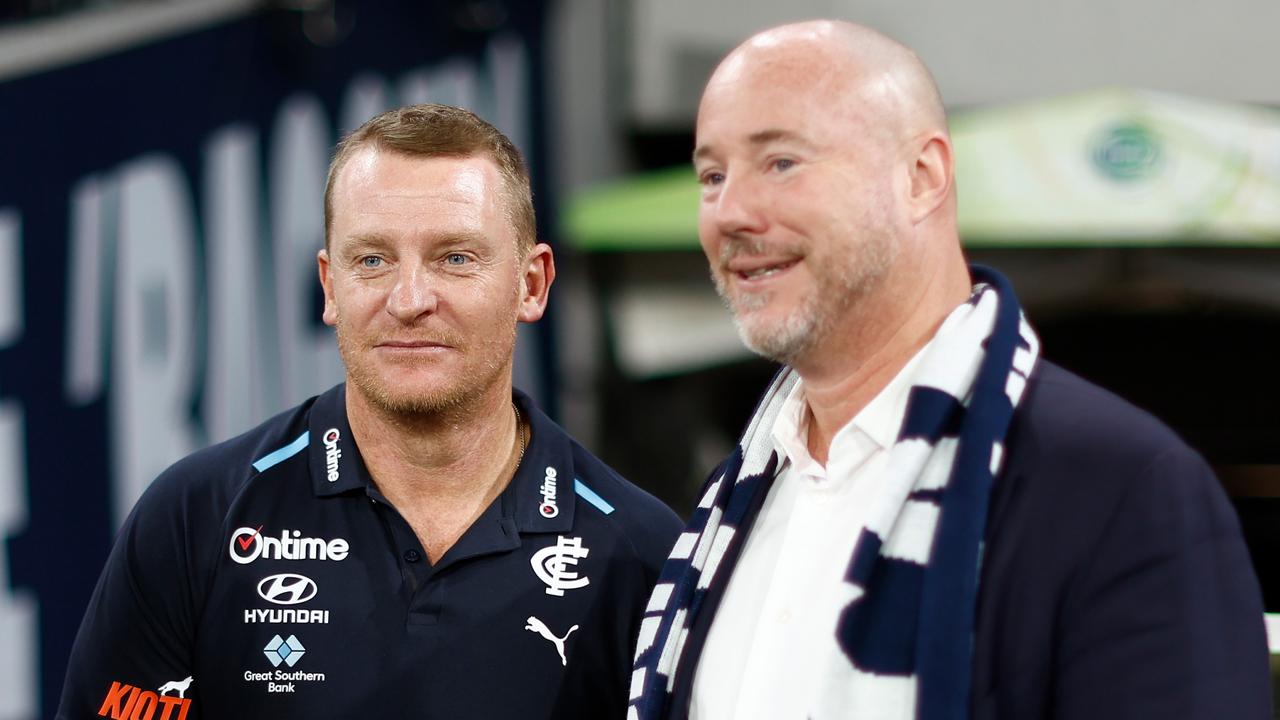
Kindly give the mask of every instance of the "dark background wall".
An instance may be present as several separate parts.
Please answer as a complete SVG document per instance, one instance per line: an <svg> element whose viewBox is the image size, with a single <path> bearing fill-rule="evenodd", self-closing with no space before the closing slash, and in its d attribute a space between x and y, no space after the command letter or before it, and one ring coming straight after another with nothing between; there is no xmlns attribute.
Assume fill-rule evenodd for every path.
<svg viewBox="0 0 1280 720"><path fill-rule="evenodd" d="M320 323L314 256L322 241L320 194L331 147L340 135L379 110L401 103L434 100L470 106L512 136L529 156L542 211L550 206L543 172L542 3L405 2L337 5L328 17L259 5L223 19L0 80L0 541L0 719L52 716L74 633L121 518L157 470L195 448L223 439L342 379L329 329ZM521 384L547 397L549 344L535 332L521 338ZM129 7L148 12L152 2Z"/></svg>

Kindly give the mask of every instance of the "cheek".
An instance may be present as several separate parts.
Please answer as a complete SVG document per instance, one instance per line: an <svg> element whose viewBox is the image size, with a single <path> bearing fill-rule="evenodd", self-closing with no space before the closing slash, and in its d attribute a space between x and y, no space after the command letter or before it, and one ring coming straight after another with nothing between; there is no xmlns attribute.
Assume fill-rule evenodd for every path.
<svg viewBox="0 0 1280 720"><path fill-rule="evenodd" d="M887 187L881 187L868 192L866 204L859 216L860 223L865 227L883 232L893 231L900 227L899 221L902 217L896 202L896 197Z"/></svg>
<svg viewBox="0 0 1280 720"><path fill-rule="evenodd" d="M700 245L707 259L714 265L717 261L719 250L719 241L714 222L708 216L706 212L700 212L698 220L698 232Z"/></svg>
<svg viewBox="0 0 1280 720"><path fill-rule="evenodd" d="M447 288L440 288L438 295L438 314L462 322L505 322L507 315L516 313L521 301L521 279L514 277L499 277L495 275L483 278L473 278L463 282L456 282Z"/></svg>
<svg viewBox="0 0 1280 720"><path fill-rule="evenodd" d="M337 290L334 295L333 308L334 314L349 326L353 323L359 323L374 315L381 309L385 307L385 293L375 287L368 287L356 285L351 285Z"/></svg>

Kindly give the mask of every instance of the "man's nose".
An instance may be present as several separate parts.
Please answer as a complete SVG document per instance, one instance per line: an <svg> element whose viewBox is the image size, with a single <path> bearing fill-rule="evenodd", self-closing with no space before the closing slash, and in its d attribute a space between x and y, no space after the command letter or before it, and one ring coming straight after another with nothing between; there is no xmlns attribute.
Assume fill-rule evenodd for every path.
<svg viewBox="0 0 1280 720"><path fill-rule="evenodd" d="M710 209L715 226L720 233L728 235L761 233L767 228L767 219L765 214L761 212L763 199L757 186L749 176L739 175L726 177L715 198Z"/></svg>
<svg viewBox="0 0 1280 720"><path fill-rule="evenodd" d="M417 264L407 263L398 268L395 284L388 295L386 306L387 312L401 322L410 323L425 314L430 314L436 310L438 299L437 290L428 270Z"/></svg>

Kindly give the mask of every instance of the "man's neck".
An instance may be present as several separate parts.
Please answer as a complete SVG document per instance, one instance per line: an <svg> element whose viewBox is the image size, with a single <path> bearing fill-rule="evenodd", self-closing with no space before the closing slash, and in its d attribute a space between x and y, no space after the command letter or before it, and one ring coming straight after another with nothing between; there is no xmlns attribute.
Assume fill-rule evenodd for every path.
<svg viewBox="0 0 1280 720"><path fill-rule="evenodd" d="M931 338L948 315L969 297L970 287L967 269L961 264L912 285L915 291L901 294L881 293L856 307L858 319L844 324L841 330L822 340L819 347L793 365L804 381L808 416L807 446L813 458L825 466L834 435L872 401Z"/></svg>
<svg viewBox="0 0 1280 720"><path fill-rule="evenodd" d="M518 464L521 442L509 382L491 390L471 405L442 413L408 415L388 412L369 403L363 394L349 382L346 391L348 420L364 461L377 488L411 525L434 563L507 486Z"/></svg>

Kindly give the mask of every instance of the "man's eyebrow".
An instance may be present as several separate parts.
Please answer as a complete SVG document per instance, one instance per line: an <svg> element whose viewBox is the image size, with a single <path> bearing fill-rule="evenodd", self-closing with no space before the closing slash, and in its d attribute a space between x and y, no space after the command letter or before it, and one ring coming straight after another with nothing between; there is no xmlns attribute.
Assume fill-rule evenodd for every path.
<svg viewBox="0 0 1280 720"><path fill-rule="evenodd" d="M774 142L783 141L795 143L807 147L813 147L812 143L808 141L800 135L792 131L781 129L767 129L751 133L747 139L752 146L759 146ZM701 145L694 149L693 160L695 162L713 153L713 148L708 145Z"/></svg>
<svg viewBox="0 0 1280 720"><path fill-rule="evenodd" d="M384 245L388 242L388 239L381 235L374 233L362 233L346 237L344 243L347 249L362 249Z"/></svg>
<svg viewBox="0 0 1280 720"><path fill-rule="evenodd" d="M766 129L752 134L748 136L748 141L753 145L761 145L772 142L783 141L798 143L807 146L812 145L800 135L792 131L781 129Z"/></svg>
<svg viewBox="0 0 1280 720"><path fill-rule="evenodd" d="M489 236L484 233L468 231L449 231L445 232L432 233L427 236L430 242L434 245L441 248L456 246L482 244L489 241Z"/></svg>

